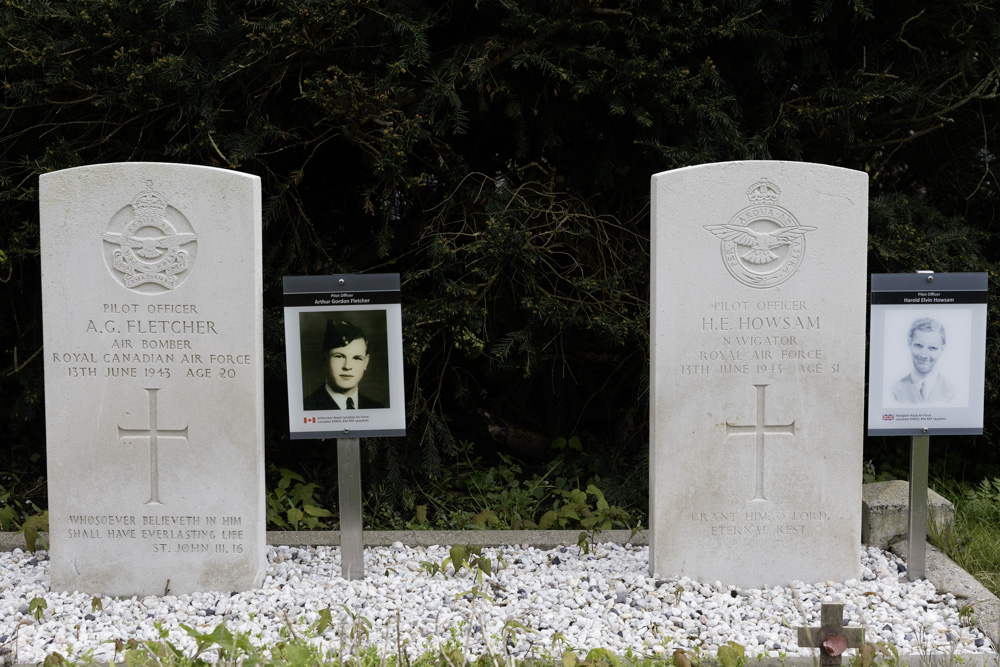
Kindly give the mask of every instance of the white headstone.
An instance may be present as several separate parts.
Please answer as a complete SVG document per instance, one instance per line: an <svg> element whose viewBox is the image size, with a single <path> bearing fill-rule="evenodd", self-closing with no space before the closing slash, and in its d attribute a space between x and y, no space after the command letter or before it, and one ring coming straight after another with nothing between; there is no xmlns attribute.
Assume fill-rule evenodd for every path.
<svg viewBox="0 0 1000 667"><path fill-rule="evenodd" d="M811 163L750 161L695 166L657 174L652 177L652 304L650 490L650 572L748 587L855 578L860 575L860 549L866 317L867 174Z"/></svg>
<svg viewBox="0 0 1000 667"><path fill-rule="evenodd" d="M263 468L263 409L261 197L259 177L221 169L161 163L115 163L69 169L40 176L40 196L51 579L52 589L124 596L244 590L259 586L265 570L265 518Z"/></svg>

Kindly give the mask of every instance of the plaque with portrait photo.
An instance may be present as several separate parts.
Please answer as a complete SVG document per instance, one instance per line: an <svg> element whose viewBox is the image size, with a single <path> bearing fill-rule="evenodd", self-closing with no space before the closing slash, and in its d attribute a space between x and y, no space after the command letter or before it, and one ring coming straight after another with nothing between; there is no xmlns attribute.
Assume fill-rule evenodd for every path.
<svg viewBox="0 0 1000 667"><path fill-rule="evenodd" d="M982 434L983 424L987 275L983 273L961 273L949 274L918 273L914 274L872 274L868 422L868 435L913 435Z"/></svg>
<svg viewBox="0 0 1000 667"><path fill-rule="evenodd" d="M284 277L283 282L290 437L295 439L405 436L405 404L403 390L400 284L398 273Z"/></svg>

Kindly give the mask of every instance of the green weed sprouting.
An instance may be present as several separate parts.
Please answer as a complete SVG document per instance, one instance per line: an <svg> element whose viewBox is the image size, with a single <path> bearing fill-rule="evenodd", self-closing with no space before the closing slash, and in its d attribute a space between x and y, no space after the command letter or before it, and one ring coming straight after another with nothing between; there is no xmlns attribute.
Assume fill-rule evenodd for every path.
<svg viewBox="0 0 1000 667"><path fill-rule="evenodd" d="M13 473L5 473L0 476L4 482L0 486L0 531L6 532L11 531L23 533L28 551L34 551L39 533L48 531L48 513L29 499L37 494L45 492L45 479L39 478L27 483L20 475ZM43 540L43 547L47 547Z"/></svg>
<svg viewBox="0 0 1000 667"><path fill-rule="evenodd" d="M282 468L280 472L281 477L276 487L266 494L267 523L288 530L313 530L325 528L322 519L333 516L332 512L321 507L316 495L319 485L315 483L306 483L302 476L290 470Z"/></svg>
<svg viewBox="0 0 1000 667"><path fill-rule="evenodd" d="M533 644L523 656L511 656L510 647L518 644L518 635L532 635L538 632L515 618L508 618L499 632L503 650L497 654L485 640L484 652L477 656L468 656L462 643L463 629L469 626L464 620L450 627L448 638L434 646L428 641L421 655L413 659L404 653L405 643L397 639L396 654L387 653L368 643L371 622L340 604L348 616L340 625L336 646L324 649L318 640L334 626L334 620L329 608L319 611L319 618L309 626L297 628L289 622L281 632L281 640L269 646L255 645L249 632L232 632L224 621L210 630L202 631L183 624L179 626L195 643L194 647L185 651L169 640L169 632L160 622L154 623L159 638L144 641L115 639L107 641L115 646L113 661L131 667L207 667L211 665L233 666L302 667L329 665L342 667L748 667L745 647L733 641L720 646L715 657L704 654L701 647L675 649L672 654L662 657L654 652L636 652L630 648L620 655L601 647L591 649L584 654L572 647L562 633L554 633L548 650L541 644ZM881 642L864 644L849 663L850 667L900 667L900 658L896 646ZM53 653L44 659L43 667L94 665L95 661L92 649L74 657ZM961 665L961 657L953 655L950 660ZM760 654L757 663L765 659Z"/></svg>
<svg viewBox="0 0 1000 667"><path fill-rule="evenodd" d="M472 456L473 444L463 441L456 444L459 462L449 468L442 469L439 475L419 480L414 491L404 490L396 501L383 485L378 485L366 499L364 511L381 528L393 530L468 529L537 529L542 528L583 529L589 537L607 527L607 519L611 519L611 527L632 528L634 534L642 529L636 517L640 511L634 507L627 511L609 502L607 508L597 506L607 497L600 474L601 468L588 457L578 455L585 447L578 435L568 438L554 438L550 448L560 454L546 469L526 478L521 464L515 457L498 453L499 462L489 466L483 464L481 458ZM595 523L605 524L592 529L586 519L597 516ZM390 510L387 506L401 501L401 511ZM592 493L591 488L599 490L599 494Z"/></svg>
<svg viewBox="0 0 1000 667"><path fill-rule="evenodd" d="M41 620L47 607L47 603L45 599L41 597L36 597L29 601L29 613L37 620Z"/></svg>
<svg viewBox="0 0 1000 667"><path fill-rule="evenodd" d="M959 610L958 615L960 623L963 627L968 627L975 626L977 622L974 611L974 605L970 603L962 606Z"/></svg>
<svg viewBox="0 0 1000 667"><path fill-rule="evenodd" d="M745 649L742 645L731 641L719 647L717 654L718 660L722 667L742 667L746 666Z"/></svg>

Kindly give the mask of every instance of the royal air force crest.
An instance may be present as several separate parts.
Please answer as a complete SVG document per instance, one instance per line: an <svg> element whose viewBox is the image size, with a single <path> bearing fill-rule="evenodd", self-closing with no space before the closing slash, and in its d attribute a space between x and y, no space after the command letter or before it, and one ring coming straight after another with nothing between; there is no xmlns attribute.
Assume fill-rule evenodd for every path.
<svg viewBox="0 0 1000 667"><path fill-rule="evenodd" d="M187 219L176 209L168 205L166 196L152 189L152 181L146 181L147 189L137 194L128 205L113 217L108 229L101 237L109 267L118 274L125 287L148 292L174 289L183 279L192 265L199 237L193 232Z"/></svg>
<svg viewBox="0 0 1000 667"><path fill-rule="evenodd" d="M795 273L802 261L805 251L805 235L818 228L801 225L788 210L778 205L781 192L777 185L765 178L753 183L745 192L751 205L741 210L726 224L705 226L705 229L721 239L723 260L730 274L742 284L755 288L768 288L783 283Z"/></svg>

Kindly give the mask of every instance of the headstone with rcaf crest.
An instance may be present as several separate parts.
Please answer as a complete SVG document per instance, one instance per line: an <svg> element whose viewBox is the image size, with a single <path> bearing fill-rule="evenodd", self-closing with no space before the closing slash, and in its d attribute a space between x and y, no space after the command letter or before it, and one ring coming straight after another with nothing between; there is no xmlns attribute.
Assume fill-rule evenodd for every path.
<svg viewBox="0 0 1000 667"><path fill-rule="evenodd" d="M657 174L652 178L651 385L650 416L651 572L747 587L785 585L792 581L845 580L859 576L866 325L867 174L810 163L749 161L702 165Z"/></svg>
<svg viewBox="0 0 1000 667"><path fill-rule="evenodd" d="M40 177L41 242L51 574L51 589L122 596L244 590L259 586L265 570L265 522L263 472L263 411L261 198L259 177L216 168L158 163L118 163L82 167L46 174Z"/></svg>

